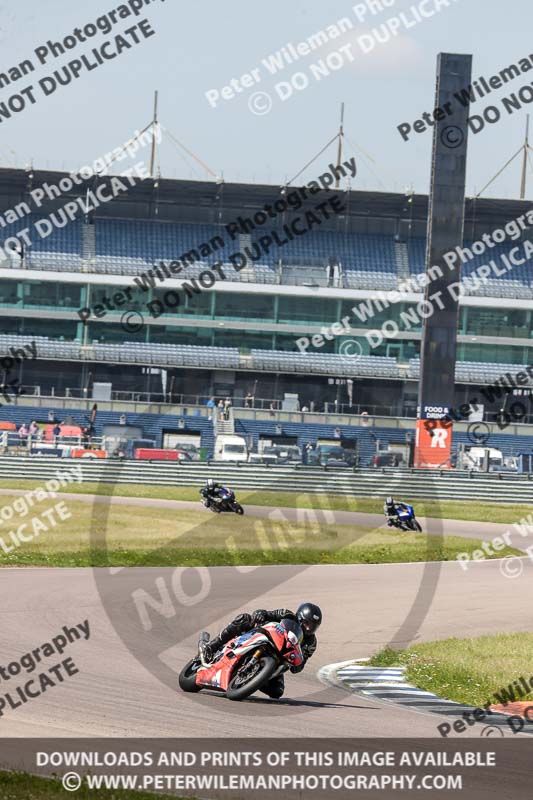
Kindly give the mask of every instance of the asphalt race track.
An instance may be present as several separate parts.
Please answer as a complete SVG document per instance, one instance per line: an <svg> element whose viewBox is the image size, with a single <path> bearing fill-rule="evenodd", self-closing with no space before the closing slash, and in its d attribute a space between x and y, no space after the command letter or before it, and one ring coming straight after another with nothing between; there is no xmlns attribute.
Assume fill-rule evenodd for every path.
<svg viewBox="0 0 533 800"><path fill-rule="evenodd" d="M246 702L236 704L213 694L187 695L160 682L133 656L115 631L98 595L93 569L3 568L0 593L3 622L0 632L1 663L5 665L58 634L63 626L89 619L91 639L72 643L63 656L72 656L80 673L15 710L7 710L0 718L0 735L20 737L145 736L280 736L349 736L370 737L435 736L441 717L388 707L320 684L316 670L328 664L371 655L386 644L405 645L411 641L530 630L533 601L533 564L525 557L521 574L513 579L503 576L499 560L473 563L466 572L459 564L336 565L246 568L248 590L266 569L270 590L253 597L235 578L235 567L215 567L217 590L202 601L202 614L209 616L212 633L237 611L252 607L293 607L308 598L322 605L324 616L317 653L302 675L287 677L286 698L278 702L257 696ZM108 596L106 606L119 610L139 585L151 580L150 568L126 568L121 572L120 594ZM443 532L489 539L509 526L445 520ZM176 672L195 653L196 633L164 655ZM330 511L325 521L374 525L383 523L382 516ZM113 498L115 502L158 506L200 508L199 504ZM247 514L267 515L271 509L246 507ZM428 521L427 530L440 531L441 521ZM295 509L282 509L288 517L297 519ZM153 575L176 572L154 568ZM86 494L70 497L93 502ZM462 734L479 736L477 727ZM1 682L2 693L9 690L8 681ZM152 633L157 639L157 619Z"/></svg>
<svg viewBox="0 0 533 800"><path fill-rule="evenodd" d="M261 506L245 505L245 514L252 517L267 518L274 514L281 515L287 520L304 523L313 521L317 522L367 526L372 528L385 526L383 513L374 514L343 511L324 511L317 508L309 509L284 508L274 509L269 506ZM428 519L418 517L424 532L438 535L443 534L461 536L474 539L487 540L513 529L509 524L454 520ZM136 506L197 511L213 514L199 502L146 498L137 498L60 492L61 499L91 503ZM533 543L533 528L528 537L522 537L515 533L512 542L521 550ZM0 497L4 495L25 495L29 490L0 489ZM380 508L383 502L376 498L376 507Z"/></svg>

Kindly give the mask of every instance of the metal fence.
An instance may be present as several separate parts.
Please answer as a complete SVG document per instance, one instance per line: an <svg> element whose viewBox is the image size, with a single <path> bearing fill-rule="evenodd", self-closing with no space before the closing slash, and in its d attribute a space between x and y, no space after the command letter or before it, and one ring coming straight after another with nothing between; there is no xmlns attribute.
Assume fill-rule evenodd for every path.
<svg viewBox="0 0 533 800"><path fill-rule="evenodd" d="M258 493L275 490L299 493L319 493L348 496L381 498L392 493L405 499L462 500L531 504L533 500L533 481L530 476L507 473L478 473L459 471L394 470L390 469L332 470L318 467L250 465L244 464L183 462L149 462L105 460L85 458L73 460L64 458L0 456L0 479L45 480L54 477L57 472L73 466L82 466L83 482L117 483L115 494L120 495L120 484L133 484L176 486L202 486L209 476L238 490L254 490Z"/></svg>

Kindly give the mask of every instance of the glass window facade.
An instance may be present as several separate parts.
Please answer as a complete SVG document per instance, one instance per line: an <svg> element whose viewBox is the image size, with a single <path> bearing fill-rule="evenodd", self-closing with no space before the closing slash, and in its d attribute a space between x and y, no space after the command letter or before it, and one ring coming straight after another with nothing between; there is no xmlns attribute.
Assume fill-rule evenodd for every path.
<svg viewBox="0 0 533 800"><path fill-rule="evenodd" d="M206 327L147 324L141 332L133 334L122 330L117 318L125 309L142 310L149 324L151 319L145 305L151 299L164 301L169 288L162 286L146 293L135 287L131 299L114 311L108 310L102 322L90 323L88 332L76 317L67 321L51 319L44 314L36 319L17 314L25 309L49 311L67 310L73 312L87 303L85 284L63 283L55 277L45 281L31 280L31 275L28 280L16 281L7 278L0 280L0 306L16 309L17 316L0 316L0 332L37 335L80 340L87 334L87 341L122 342L128 340L237 347L245 353L253 348L298 351L296 340L304 335L311 339L314 331L347 317L352 326L368 329L379 329L387 320L396 323L400 330L400 336L384 341L379 347L371 351L365 337L358 337L364 352L379 356L394 356L405 362L419 355L420 342L402 339L401 331L420 332L422 326L414 314L409 323L409 314L416 306L400 303L378 310L374 301L272 295L272 288L266 288L265 293L221 292L205 291L189 298L179 290L180 304L174 309L165 308L164 314L176 321L180 317L192 323L194 318L212 322ZM469 342L458 345L458 360L518 364L531 363L533 358L533 312L529 310L498 308L495 300L492 308L462 306L460 313L459 333L467 337L498 336L532 341L531 347L503 344L491 345ZM121 287L104 284L90 287L90 307L111 302ZM255 330L254 321L274 325L307 325L311 329L306 333ZM327 353L338 352L346 336L336 336L318 348L309 347L308 352ZM250 330L236 329L235 322L248 323ZM353 311L354 306L360 309L360 319Z"/></svg>
<svg viewBox="0 0 533 800"><path fill-rule="evenodd" d="M285 323L295 322L308 323L331 324L338 319L340 304L336 300L316 298L301 298L293 296L281 296L279 299L278 322Z"/></svg>
<svg viewBox="0 0 533 800"><path fill-rule="evenodd" d="M215 296L215 318L231 318L241 320L254 319L264 321L274 321L275 317L275 298L271 295L259 295L246 293L240 294L229 293L225 294L220 293Z"/></svg>
<svg viewBox="0 0 533 800"><path fill-rule="evenodd" d="M18 295L18 285L16 281L6 280L0 280L0 304L9 305L14 305L21 304L21 296Z"/></svg>
<svg viewBox="0 0 533 800"><path fill-rule="evenodd" d="M468 307L462 307L459 329L461 333L474 335L497 336L530 339L532 335L532 312L528 310Z"/></svg>

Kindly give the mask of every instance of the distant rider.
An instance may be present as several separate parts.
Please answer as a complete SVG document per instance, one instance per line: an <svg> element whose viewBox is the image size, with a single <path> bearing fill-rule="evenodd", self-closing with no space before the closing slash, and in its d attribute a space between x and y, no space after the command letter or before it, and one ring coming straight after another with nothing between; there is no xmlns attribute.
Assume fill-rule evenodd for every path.
<svg viewBox="0 0 533 800"><path fill-rule="evenodd" d="M387 497L383 507L385 516L387 517L387 523L390 528L395 525L395 521L398 517L398 512L408 512L409 510L407 505L401 502L395 503L393 496Z"/></svg>
<svg viewBox="0 0 533 800"><path fill-rule="evenodd" d="M206 480L206 484L204 488L200 489L200 492L207 502L220 502L220 493L223 488L220 484L216 483L212 478Z"/></svg>
<svg viewBox="0 0 533 800"><path fill-rule="evenodd" d="M279 622L283 619L290 619L296 621L302 628L304 635L301 647L304 661L300 666L291 666L290 671L294 673L300 672L309 658L313 655L317 647L317 639L315 635L322 621L322 613L320 608L313 603L305 602L300 605L295 613L287 609L278 609L271 611L260 609L255 611L251 614L245 613L238 616L224 628L216 638L200 644L200 656L204 664L212 662L217 652L233 638L248 632L269 622ZM273 699L281 698L285 690L284 676L280 675L267 683L261 690Z"/></svg>

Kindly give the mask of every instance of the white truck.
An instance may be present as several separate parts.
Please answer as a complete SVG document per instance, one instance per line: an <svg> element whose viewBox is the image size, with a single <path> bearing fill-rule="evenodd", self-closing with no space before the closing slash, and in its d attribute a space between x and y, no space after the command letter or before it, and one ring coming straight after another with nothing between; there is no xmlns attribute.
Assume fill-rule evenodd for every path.
<svg viewBox="0 0 533 800"><path fill-rule="evenodd" d="M219 434L215 440L215 461L236 462L247 461L248 457L248 450L246 440L240 436L232 434Z"/></svg>
<svg viewBox="0 0 533 800"><path fill-rule="evenodd" d="M476 471L482 471L488 467L489 470L498 469L504 466L504 460L502 452L499 449L487 447L472 447L463 452L458 467L464 469L468 469Z"/></svg>

